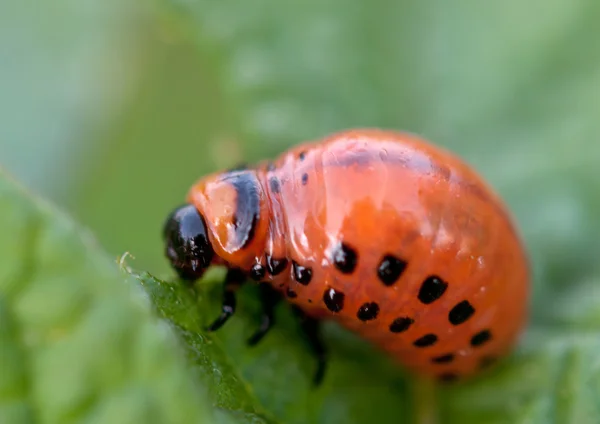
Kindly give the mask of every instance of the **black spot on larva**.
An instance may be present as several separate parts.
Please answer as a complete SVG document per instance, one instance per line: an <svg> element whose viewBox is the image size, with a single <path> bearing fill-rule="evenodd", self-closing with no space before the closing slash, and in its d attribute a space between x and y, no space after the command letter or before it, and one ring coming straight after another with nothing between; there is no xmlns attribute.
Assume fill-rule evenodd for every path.
<svg viewBox="0 0 600 424"><path fill-rule="evenodd" d="M300 161L303 161L304 160L306 156L306 152L304 151L303 151L299 153L298 157Z"/></svg>
<svg viewBox="0 0 600 424"><path fill-rule="evenodd" d="M297 293L295 291L290 288L288 288L286 292L287 297L291 298L295 298L297 297Z"/></svg>
<svg viewBox="0 0 600 424"><path fill-rule="evenodd" d="M260 212L260 185L254 172L246 172L242 171L227 175L223 180L228 182L233 186L237 193L235 213L234 218L235 240L236 244L232 246L232 250L238 250L244 248L253 239Z"/></svg>
<svg viewBox="0 0 600 424"><path fill-rule="evenodd" d="M313 302L312 299L308 299L308 303L312 303Z"/></svg>
<svg viewBox="0 0 600 424"><path fill-rule="evenodd" d="M357 317L362 321L367 321L372 320L376 318L379 312L379 307L377 303L373 302L367 302L360 307L357 313Z"/></svg>
<svg viewBox="0 0 600 424"><path fill-rule="evenodd" d="M303 285L308 285L312 278L312 268L306 267L300 265L294 261L292 261L294 278L297 282Z"/></svg>
<svg viewBox="0 0 600 424"><path fill-rule="evenodd" d="M393 285L398 279L401 275L407 266L407 262L404 261L394 256L390 255L385 255L379 265L377 272L378 276L380 280L384 285L389 286Z"/></svg>
<svg viewBox="0 0 600 424"><path fill-rule="evenodd" d="M267 269L270 274L274 276L279 274L284 271L287 266L288 262L287 258L276 259L269 255L267 257Z"/></svg>
<svg viewBox="0 0 600 424"><path fill-rule="evenodd" d="M281 188L279 179L276 177L272 177L269 179L269 183L270 189L271 191L276 194L280 193L280 188Z"/></svg>
<svg viewBox="0 0 600 424"><path fill-rule="evenodd" d="M487 368L494 364L497 360L498 359L492 356L485 356L481 358L479 364L480 368Z"/></svg>
<svg viewBox="0 0 600 424"><path fill-rule="evenodd" d="M256 281L260 281L265 275L265 269L262 265L257 263L251 268L250 275L251 278Z"/></svg>
<svg viewBox="0 0 600 424"><path fill-rule="evenodd" d="M266 170L270 172L274 171L276 169L276 165L272 162L269 162L267 165Z"/></svg>
<svg viewBox="0 0 600 424"><path fill-rule="evenodd" d="M435 334L431 333L429 333L417 339L413 342L413 345L417 347L426 347L431 346L437 342L438 338Z"/></svg>
<svg viewBox="0 0 600 424"><path fill-rule="evenodd" d="M444 373L439 375L438 378L440 382L447 383L453 382L457 380L459 376L455 373L449 372L448 373Z"/></svg>
<svg viewBox="0 0 600 424"><path fill-rule="evenodd" d="M435 301L441 297L445 292L447 288L448 284L440 278L436 276L428 276L422 284L418 294L418 299L424 304L429 304Z"/></svg>
<svg viewBox="0 0 600 424"><path fill-rule="evenodd" d="M472 337L470 342L472 346L476 347L481 345L487 342L491 339L491 333L489 330L485 329L477 333Z"/></svg>
<svg viewBox="0 0 600 424"><path fill-rule="evenodd" d="M308 181L308 174L306 173L304 173L301 178L302 185L306 185Z"/></svg>
<svg viewBox="0 0 600 424"><path fill-rule="evenodd" d="M463 300L453 307L448 314L448 318L451 324L456 325L462 324L472 316L475 312L475 310L471 304L467 300Z"/></svg>
<svg viewBox="0 0 600 424"><path fill-rule="evenodd" d="M434 363L442 364L444 363L448 363L453 361L455 356L451 353L447 354L446 354L434 357L430 360Z"/></svg>
<svg viewBox="0 0 600 424"><path fill-rule="evenodd" d="M355 250L345 243L342 242L333 248L332 257L333 262L335 267L341 272L345 274L351 274L355 270L358 258L358 256Z"/></svg>
<svg viewBox="0 0 600 424"><path fill-rule="evenodd" d="M400 333L405 331L414 323L414 319L407 317L399 317L394 320L390 325L389 330L394 333Z"/></svg>
<svg viewBox="0 0 600 424"><path fill-rule="evenodd" d="M345 297L344 293L337 291L332 288L330 288L324 291L323 300L326 306L330 311L335 312L339 312L343 309Z"/></svg>

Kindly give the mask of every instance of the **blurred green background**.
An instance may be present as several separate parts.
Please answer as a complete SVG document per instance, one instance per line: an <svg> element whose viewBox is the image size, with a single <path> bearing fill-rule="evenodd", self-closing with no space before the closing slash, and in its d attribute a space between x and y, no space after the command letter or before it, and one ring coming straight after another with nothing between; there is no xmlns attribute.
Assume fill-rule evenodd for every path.
<svg viewBox="0 0 600 424"><path fill-rule="evenodd" d="M10 0L0 5L0 163L28 185L63 206L93 230L106 249L116 257L129 250L135 257L132 266L160 274L167 273L159 233L165 214L181 202L190 184L203 174L241 162L274 156L295 143L348 127L379 126L416 132L462 155L488 178L511 206L532 255L538 290L559 291L596 273L600 249L600 48L600 2L593 0L476 1L406 0L393 2L352 0L160 1L113 0L93 1L60 0L36 5Z"/></svg>

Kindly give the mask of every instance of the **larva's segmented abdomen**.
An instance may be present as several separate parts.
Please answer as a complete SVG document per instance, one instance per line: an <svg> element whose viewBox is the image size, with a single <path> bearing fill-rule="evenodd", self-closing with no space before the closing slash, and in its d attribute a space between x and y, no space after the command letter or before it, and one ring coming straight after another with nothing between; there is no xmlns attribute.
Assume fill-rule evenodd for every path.
<svg viewBox="0 0 600 424"><path fill-rule="evenodd" d="M501 199L469 166L450 153L412 135L380 130L355 130L335 134L319 142L299 145L273 162L205 177L191 189L188 199L198 211L185 210L187 218L211 240L200 239L215 264L224 264L231 269L229 285L236 286L239 272L259 282L267 282L312 318L332 319L383 349L413 371L447 380L466 377L487 366L511 349L526 321L529 286L527 255ZM185 246L184 255L173 251L170 259L187 274L199 275L187 256L195 254L193 243ZM173 245L182 243L177 234L183 221L175 221L171 232Z"/></svg>
<svg viewBox="0 0 600 424"><path fill-rule="evenodd" d="M278 193L271 193L285 215L285 229L272 237L286 241L286 255L290 264L289 273L275 282L291 301L315 317L333 319L387 351L411 369L446 379L470 375L507 352L514 343L525 321L528 292L528 273L525 252L499 198L469 167L450 154L426 144L411 136L375 131L342 133L317 145L305 145L284 155L270 175L278 180Z"/></svg>

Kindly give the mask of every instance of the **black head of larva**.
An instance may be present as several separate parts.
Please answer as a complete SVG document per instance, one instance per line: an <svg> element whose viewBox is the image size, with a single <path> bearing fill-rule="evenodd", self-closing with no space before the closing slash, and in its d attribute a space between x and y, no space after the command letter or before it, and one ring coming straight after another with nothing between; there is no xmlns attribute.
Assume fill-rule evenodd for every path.
<svg viewBox="0 0 600 424"><path fill-rule="evenodd" d="M214 256L214 252L208 237L207 230L203 217L193 205L184 205L174 210L167 219L163 228L163 235L165 242L165 253L172 266L182 279L187 280L195 280L202 276L203 272L211 263Z"/></svg>

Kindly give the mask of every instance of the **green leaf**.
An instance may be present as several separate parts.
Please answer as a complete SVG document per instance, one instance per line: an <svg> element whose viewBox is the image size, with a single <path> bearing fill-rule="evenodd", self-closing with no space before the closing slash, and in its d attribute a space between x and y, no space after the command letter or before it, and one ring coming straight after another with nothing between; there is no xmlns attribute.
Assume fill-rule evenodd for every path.
<svg viewBox="0 0 600 424"><path fill-rule="evenodd" d="M179 281L171 283L157 279L148 274L135 275L149 294L161 315L170 322L178 335L187 345L188 356L203 384L210 388L211 399L219 407L245 410L258 402L248 393L254 393L262 405L266 405L279 421L288 423L337 422L358 423L372 420L383 423L396 422L398 417L410 415L408 383L399 369L367 346L358 344L354 337L334 327L326 327L326 340L339 348L333 350L326 381L316 389L311 383L316 364L294 322L294 318L286 308L279 308L277 318L279 323L258 346L251 348L244 343L259 323L259 306L256 300L256 287L246 287L241 290L238 310L222 332L206 333L204 329L220 312L220 287L217 283L222 281L222 272L215 275L206 277L201 283L189 288ZM396 412L390 416L391 404Z"/></svg>
<svg viewBox="0 0 600 424"><path fill-rule="evenodd" d="M244 409L248 390L256 393L262 405L268 408L281 422L298 423L362 423L372 419L380 423L396 423L400 417L408 422L425 423L432 415L435 422L482 423L534 422L592 423L600 413L600 345L597 328L578 329L566 319L564 326L557 323L552 327L534 327L519 350L496 369L468 382L448 387L429 387L426 382L410 379L386 358L335 326L326 326L326 339L332 351L327 377L323 385L317 388L310 386L315 363L293 322L291 314L283 307L278 312L278 324L258 347L250 348L243 342L258 325L259 308L253 286L243 289L238 312L218 334L207 334L203 327L212 321L219 312L219 285L213 284L223 276L209 277L195 287L187 287L179 282L169 283L145 274L136 276L150 294L161 315L171 322L180 338L188 345L188 356L198 369L197 374L205 385L212 388L210 395L216 405ZM587 310L585 314L599 316L600 303L596 301L594 307Z"/></svg>
<svg viewBox="0 0 600 424"><path fill-rule="evenodd" d="M156 318L146 295L133 281L124 284L127 275L119 272L116 262L109 260L87 233L49 205L34 199L0 174L0 314L0 423L66 423L75 422L98 423L184 423L197 422L260 423L265 421L256 414L252 398L243 384L229 376L225 378L227 390L233 395L216 409L208 400L207 390L190 371L181 345L166 324Z"/></svg>

